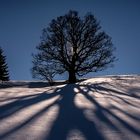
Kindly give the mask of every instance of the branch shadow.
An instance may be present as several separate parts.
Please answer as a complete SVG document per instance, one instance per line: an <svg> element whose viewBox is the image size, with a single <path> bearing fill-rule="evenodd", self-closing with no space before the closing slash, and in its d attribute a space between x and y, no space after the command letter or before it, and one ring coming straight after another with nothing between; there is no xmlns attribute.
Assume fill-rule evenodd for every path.
<svg viewBox="0 0 140 140"><path fill-rule="evenodd" d="M104 95L108 94L108 97L117 98L118 98L127 104L130 102L126 102L123 98L113 95L115 94L109 94L112 92L116 94L116 95L119 94L127 96L125 93L118 91L114 89L110 89L101 85L106 84L104 83L93 84L89 83L84 85L80 84L68 84L60 88L56 88L53 93L49 94L46 92L42 93L38 93L34 95L28 96L16 97L16 100L0 107L0 122L5 120L6 119L11 117L18 112L24 109L32 106L39 103L53 98L57 96L61 96L58 99L48 105L45 106L33 115L26 119L21 123L15 126L11 129L10 130L6 130L4 133L0 134L0 139L2 140L7 138L11 135L22 129L25 126L45 114L49 109L51 107L55 105L59 106L59 111L54 121L50 130L49 134L48 134L44 132L44 137L40 140L54 140L58 139L62 140L66 140L72 131L77 131L81 133L79 134L74 134L76 139L78 139L78 136L83 138L86 140L107 140L106 136L104 134L98 126L97 128L97 122L95 122L94 117L98 118L99 122L108 126L111 130L116 132L123 133L121 129L116 123L117 122L126 129L138 137L140 137L140 130L139 130L130 124L126 121L125 121L110 110L111 107L113 108L114 106L110 106L110 108L107 108L102 105L97 101L95 96L91 96L89 93L92 92L93 94L94 95L94 92L98 92L98 94L100 94ZM79 93L85 97L88 100L95 106L95 110L91 109L90 111L95 115L91 117L94 119L92 120L88 119L85 115L86 108L81 108L76 105L75 100L76 97ZM140 117L133 116L133 115L128 113L121 109L116 107L115 109L119 111L134 120L140 121ZM110 116L116 121L114 122L112 121L107 117ZM125 136L122 138L129 139L127 138L129 137ZM75 90L76 89L80 92L76 92ZM47 117L46 115L46 120L43 121L47 121Z"/></svg>
<svg viewBox="0 0 140 140"><path fill-rule="evenodd" d="M16 98L16 100L1 106L0 107L0 120L5 119L7 118L5 117L10 117L10 116L15 114L17 112L23 109L38 103L43 101L54 97L58 95L58 94L59 93L55 92L51 94L45 94L45 92L43 93L38 93L34 95L30 95L17 97L14 97L15 100ZM13 99L13 98L11 98L7 100ZM58 90L57 88L55 91Z"/></svg>
<svg viewBox="0 0 140 140"><path fill-rule="evenodd" d="M77 130L81 132L82 137L83 137L88 140L94 139L95 140L104 140L104 138L98 129L96 129L96 125L91 121L86 118L82 109L78 108L75 104L74 101L76 93L75 93L74 89L78 87L77 86L73 84L69 84L61 90L61 93L62 97L58 104L59 104L60 109L59 114L56 120L55 121L50 133L44 140L54 140L58 139L58 138L62 140L66 140L68 135L70 131L75 130Z"/></svg>
<svg viewBox="0 0 140 140"><path fill-rule="evenodd" d="M88 92L90 91L94 92L98 92L98 94L105 95L107 95L108 98L111 98L112 101L116 99L116 98L120 100L128 106L128 105L133 108L135 108L134 107L138 109L140 106L136 106L133 104L124 99L124 97L118 96L117 96L118 94L121 95L131 98L139 99L139 97L129 94L119 91L116 90L118 89L107 88L107 86L105 87L104 88L103 83L99 83L97 84L91 84L83 85L87 90L86 92L82 91L80 87L79 88L80 92L82 92L86 98L92 102L96 107L97 108L95 113L100 120L104 122L108 125L115 125L108 120L104 114L108 114L116 120L125 128L130 132L135 135L139 137L140 137L140 129L136 128L120 117L118 117L115 113L111 112L110 108L115 109L119 112L120 112L129 118L133 119L133 120L138 122L139 124L140 122L140 116L138 115L136 116L134 115L130 112L124 111L124 110L120 108L115 106L111 106L108 108L104 107L104 106L99 104L95 99L94 97L89 95ZM117 129L116 126L112 126L112 129L116 130L118 129L120 131L118 127ZM131 88L132 91L139 91L139 87L138 89L134 88L135 89ZM104 83L104 84L108 84L110 87L110 84L108 83ZM115 94L110 94L113 92ZM112 84L111 86L113 86ZM119 101L118 103L120 103ZM128 139L127 137L126 139Z"/></svg>

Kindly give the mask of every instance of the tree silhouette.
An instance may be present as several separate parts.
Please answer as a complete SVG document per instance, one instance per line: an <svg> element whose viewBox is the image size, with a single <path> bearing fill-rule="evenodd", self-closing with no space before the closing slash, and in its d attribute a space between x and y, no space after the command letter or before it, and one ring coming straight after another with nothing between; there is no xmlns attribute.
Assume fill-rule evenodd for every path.
<svg viewBox="0 0 140 140"><path fill-rule="evenodd" d="M8 67L6 63L6 58L3 54L3 51L1 47L0 48L0 80L3 81L8 81L9 79Z"/></svg>
<svg viewBox="0 0 140 140"><path fill-rule="evenodd" d="M44 79L53 78L57 74L61 74L68 71L69 77L69 83L76 83L76 76L82 76L90 72L96 72L104 69L113 64L111 63L115 61L115 57L113 54L114 48L111 39L105 32L101 30L101 26L92 13L88 13L82 18L79 16L77 11L69 11L66 15L57 17L57 18L52 20L48 28L44 28L41 38L41 43L37 47L39 54L33 54L33 64L32 73L34 78L39 78Z"/></svg>

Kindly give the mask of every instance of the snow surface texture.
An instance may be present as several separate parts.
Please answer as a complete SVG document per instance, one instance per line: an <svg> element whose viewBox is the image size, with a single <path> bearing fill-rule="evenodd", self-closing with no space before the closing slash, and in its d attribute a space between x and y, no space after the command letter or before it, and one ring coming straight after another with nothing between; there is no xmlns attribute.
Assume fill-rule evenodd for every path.
<svg viewBox="0 0 140 140"><path fill-rule="evenodd" d="M4 83L0 84L0 140L140 140L140 76L132 75L126 76L110 76L87 79L87 80L80 82L76 84L63 84L50 87L44 82L12 82Z"/></svg>

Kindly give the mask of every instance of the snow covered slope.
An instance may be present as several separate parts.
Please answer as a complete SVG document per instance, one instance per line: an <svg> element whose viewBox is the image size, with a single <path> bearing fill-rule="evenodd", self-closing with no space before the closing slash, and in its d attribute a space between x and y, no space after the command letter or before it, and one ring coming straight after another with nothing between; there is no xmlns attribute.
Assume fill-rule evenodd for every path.
<svg viewBox="0 0 140 140"><path fill-rule="evenodd" d="M0 84L0 140L140 140L140 76L134 75L126 75L122 76L110 76L87 79L87 80L80 82L76 84L63 84L55 86L50 87L44 82L11 82Z"/></svg>

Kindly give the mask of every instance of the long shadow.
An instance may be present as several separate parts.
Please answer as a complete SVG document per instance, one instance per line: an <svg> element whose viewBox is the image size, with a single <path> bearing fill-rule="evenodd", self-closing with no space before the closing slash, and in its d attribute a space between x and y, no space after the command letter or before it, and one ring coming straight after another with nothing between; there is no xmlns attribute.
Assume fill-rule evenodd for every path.
<svg viewBox="0 0 140 140"><path fill-rule="evenodd" d="M129 89L127 92L127 97L128 95L129 97L138 98L136 99L140 98L140 96L139 96L135 94L136 92L140 93L140 87L135 87L131 88L127 88ZM107 83L109 84L107 85L109 85L114 88L116 88L116 85L120 86L120 87L125 89L126 87L126 85L118 84L116 81L115 85ZM126 95L126 94L123 93L125 92L121 92L121 94L122 94ZM127 83L128 83L128 82L127 81ZM131 83L130 82L130 84L131 84Z"/></svg>
<svg viewBox="0 0 140 140"><path fill-rule="evenodd" d="M128 93L122 91L118 91L116 88L116 86L112 85L113 84L102 82L104 83L93 84L89 83L85 85L80 85L86 88L89 88L90 90L90 91L99 93L103 95L107 95L108 97L109 98L110 98L116 102L118 101L114 99L118 99L120 100L128 105L133 106L139 108L140 106L137 106L133 104L126 99L120 96L128 97L132 97L136 99L140 98L140 97L135 96L132 94L129 95ZM133 88L130 90L129 91L129 92L134 90L136 91L136 89L134 89ZM139 91L138 87L137 89ZM107 87L109 86L110 88ZM114 93L116 94L111 94Z"/></svg>
<svg viewBox="0 0 140 140"><path fill-rule="evenodd" d="M96 129L96 124L95 126L94 122L88 120L85 116L82 109L78 108L75 104L74 101L76 93L75 94L74 88L78 87L77 86L73 84L69 84L62 89L60 95L61 93L62 98L61 99L58 103L60 110L57 118L55 121L50 133L44 140L54 140L58 139L62 140L66 140L69 133L70 132L73 130L77 130L81 132L82 136L83 137L87 140L104 140L104 138L100 132L100 130Z"/></svg>
<svg viewBox="0 0 140 140"><path fill-rule="evenodd" d="M106 88L102 88L102 83L93 85L85 85L86 91L83 90L80 85L70 85L66 87L61 90L61 94L63 98L59 101L60 110L59 114L52 128L49 136L44 139L50 140L54 140L58 138L62 139L60 140L65 140L67 137L68 133L72 130L79 130L87 140L91 140L92 139L97 140L101 140L106 139L101 131L97 127L95 122L87 119L84 114L84 110L77 107L74 102L75 97L76 93L74 91L75 88L78 89L81 94L82 94L90 101L95 105L97 111L93 111L93 112L100 122L104 123L109 128L113 131L122 134L124 133L121 129L120 127L116 126L116 121L120 124L130 132L135 135L139 137L140 137L140 130L139 130L109 110L109 109L102 106L92 97L88 94L88 92L93 91L93 87L95 88L96 86L96 90L98 90L99 94L103 94L99 92L99 91L110 92L115 92L116 94L120 94L125 95L125 93L121 93L120 91L115 90ZM118 108L115 108L119 111L135 120L140 121L138 117L133 116L130 114L126 113ZM111 121L106 114L107 114L116 120L115 123ZM128 139L127 134L126 134L122 137Z"/></svg>
<svg viewBox="0 0 140 140"><path fill-rule="evenodd" d="M111 99L111 100L116 102L119 103L121 103L116 100L117 99L119 99L120 100L127 105L128 105L132 107L139 108L140 106L138 105L133 104L131 101L129 101L126 99L118 95L121 95L125 97L129 97L130 100L130 97L135 99L139 99L140 97L140 96L136 95L138 96L134 96L134 94L136 91L140 91L140 89L138 88L130 88L127 92L127 93L123 91L117 91L117 90L116 86L118 85L114 86L113 84L107 83L91 84L90 83L86 85L80 85L83 86L89 90L93 92L95 92L95 91L100 94L104 95L108 95L106 96ZM130 91L133 94L129 94Z"/></svg>
<svg viewBox="0 0 140 140"><path fill-rule="evenodd" d="M16 126L10 130L7 131L1 135L0 136L0 140L2 140L2 139L7 137L14 133L15 133L19 130L23 128L25 126L29 124L34 120L35 120L40 117L42 116L40 115L43 115L49 108L55 104L55 102L51 104L42 109L38 112L29 118L27 119L19 125Z"/></svg>
<svg viewBox="0 0 140 140"><path fill-rule="evenodd" d="M2 106L0 106L0 121L4 121L7 118L9 118L17 112L18 112L31 106L46 100L48 100L59 95L59 92L56 91L60 89L58 88L56 88L53 93L49 94L51 93L47 94L46 92L42 93L38 93L34 95L24 96L14 98L18 100L14 101ZM33 121L31 120L35 120L45 113L50 107L57 103L57 100L43 108L33 115L28 118L23 122L17 125L11 129L9 130L5 130L5 132L1 134L0 135L0 140L4 139L8 137L12 134L16 133L17 131L21 129L28 124L29 124Z"/></svg>
<svg viewBox="0 0 140 140"><path fill-rule="evenodd" d="M66 140L70 132L77 130L80 132L81 137L83 137L87 140L106 140L106 139L103 133L98 129L97 124L97 123L86 118L85 114L84 113L85 110L76 106L75 102L75 98L78 93L75 92L75 89L78 89L83 96L86 98L95 106L96 110L92 110L94 114L98 119L101 122L105 124L114 131L121 132L120 128L119 128L112 122L111 121L106 114L108 114L112 117L118 122L122 124L126 129L130 131L134 134L140 137L140 131L135 128L113 113L107 108L104 107L99 104L95 99L95 98L89 95L88 92L98 90L99 94L103 94L104 92L102 91L112 92L116 92L116 95L117 94L121 93L118 91L106 88L105 87L101 88L102 83L96 85L92 84L84 85L87 90L87 91L83 90L81 85L75 84L69 84L61 88L57 88L54 92L50 94L44 93L40 93L35 95L30 98L30 96L28 97L24 96L19 98L17 98L17 100L7 104L0 107L0 121L4 120L6 118L10 117L15 114L15 113L24 109L31 106L46 100L48 100L59 95L60 97L59 99L48 105L47 105L40 110L35 114L26 119L26 120L13 128L0 135L1 140L16 132L18 130L22 129L25 125L29 124L34 120L35 120L48 111L48 109L54 105L58 105L59 107L59 111L55 120L50 130L49 134L44 137L43 140L55 140L59 139L62 140ZM129 116L129 114L124 114ZM46 119L47 121L47 117L46 115ZM135 117L132 119L136 119ZM123 110L122 113L124 113Z"/></svg>
<svg viewBox="0 0 140 140"><path fill-rule="evenodd" d="M56 93L55 91L59 89L56 89L52 94L46 94L45 92L43 93L39 93L34 95L24 96L18 98L17 96L17 100L14 101L1 106L0 107L0 120L5 119L7 117L9 117L19 111L23 109L38 103L48 99L50 99L58 95L57 91Z"/></svg>
<svg viewBox="0 0 140 140"><path fill-rule="evenodd" d="M83 91L83 93L82 91L79 87L79 91L80 89L81 91L87 99L91 101L94 105L96 105L97 110L96 111L95 113L100 120L105 121L108 125L112 125L111 122L109 122L105 115L102 114L106 113L109 114L111 116L124 126L128 131L129 129L129 132L131 132L139 137L140 137L140 130L137 129L129 124L121 118L117 116L117 115L113 113L108 109L102 106L92 97L88 94L89 91L93 91L93 86L96 87L95 91L98 91L99 94L102 94L107 91L108 92L113 92L117 94L120 93L118 94L126 95L124 92L124 94L119 91L103 87L99 86L101 85L96 84L96 86L92 85L88 85L85 87L89 90L86 92ZM118 108L116 108L116 109L129 117L134 118L132 119L140 121L140 118L138 117L133 116L125 112ZM115 126L111 127L115 130L116 128ZM113 96L112 94L111 96ZM103 92L100 92L101 91Z"/></svg>
<svg viewBox="0 0 140 140"><path fill-rule="evenodd" d="M23 99L21 98L18 100L8 104L1 107L0 108L0 118L1 120L6 118L23 109L43 101L54 97L58 95L60 95L60 99L59 99L48 106L45 107L38 112L34 115L27 119L25 121L11 129L1 135L0 134L0 139L6 138L7 137L14 133L16 133L16 131L21 129L26 125L30 123L31 123L31 121L36 119L45 113L50 107L54 105L58 105L60 109L58 116L54 122L49 135L44 138L44 140L55 140L57 139L66 140L69 132L76 129L77 130L81 133L83 137L88 140L94 139L95 140L104 140L104 139L99 130L97 130L95 124L87 119L84 114L82 109L76 107L75 103L74 102L75 95L76 93L74 91L75 85L71 84L69 84L59 90L58 89L54 92L51 94L47 94L43 93L39 95L38 94L31 98L27 99L24 97ZM46 118L47 120L47 115Z"/></svg>

